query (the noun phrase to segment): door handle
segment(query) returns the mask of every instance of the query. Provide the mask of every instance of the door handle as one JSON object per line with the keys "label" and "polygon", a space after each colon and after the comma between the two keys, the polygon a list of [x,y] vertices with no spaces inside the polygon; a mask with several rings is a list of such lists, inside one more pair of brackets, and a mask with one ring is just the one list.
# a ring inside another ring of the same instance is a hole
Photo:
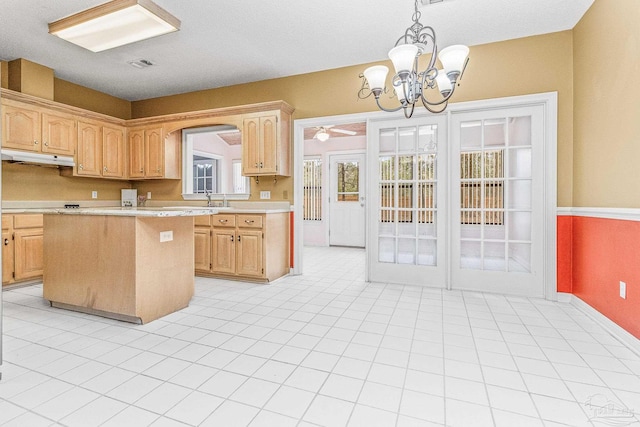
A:
{"label": "door handle", "polygon": [[10,239],[6,238],[4,240],[4,244],[6,247],[9,243],[9,240]]}

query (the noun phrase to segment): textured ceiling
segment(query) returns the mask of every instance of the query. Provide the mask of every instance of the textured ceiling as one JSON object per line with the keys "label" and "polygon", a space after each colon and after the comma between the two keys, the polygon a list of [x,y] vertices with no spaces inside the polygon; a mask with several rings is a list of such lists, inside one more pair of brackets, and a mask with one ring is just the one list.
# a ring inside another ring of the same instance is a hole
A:
{"label": "textured ceiling", "polygon": [[[154,0],[182,21],[181,31],[99,53],[93,53],[48,34],[48,23],[104,2],[104,0],[2,0],[0,15],[0,60],[24,58],[54,69],[57,77],[128,100],[139,100],[209,88],[213,88],[384,60],[388,51],[411,23],[414,2],[407,0],[270,0],[256,1],[244,0],[226,1],[204,0]],[[434,26],[440,47],[458,43],[473,45],[571,29],[595,0],[446,0],[426,7],[419,2],[423,24]],[[141,58],[155,62],[156,66],[142,70],[131,67],[127,62]]]}

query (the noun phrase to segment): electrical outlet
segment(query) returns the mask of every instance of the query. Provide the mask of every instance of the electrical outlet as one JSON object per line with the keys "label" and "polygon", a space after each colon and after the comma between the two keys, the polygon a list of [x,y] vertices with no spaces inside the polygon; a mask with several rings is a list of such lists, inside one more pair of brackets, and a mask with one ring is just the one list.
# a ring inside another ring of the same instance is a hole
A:
{"label": "electrical outlet", "polygon": [[151,198],[152,194],[151,192],[147,192],[147,200],[150,200],[152,197]]}
{"label": "electrical outlet", "polygon": [[173,239],[173,231],[171,230],[169,231],[164,231],[160,232],[160,242],[165,242],[172,241]]}
{"label": "electrical outlet", "polygon": [[269,199],[271,198],[270,191],[261,191],[260,194],[260,199]]}
{"label": "electrical outlet", "polygon": [[96,191],[92,191],[92,199],[97,199],[98,197],[98,192]]}
{"label": "electrical outlet", "polygon": [[626,283],[622,281],[620,281],[619,284],[619,294],[621,298],[626,299]]}

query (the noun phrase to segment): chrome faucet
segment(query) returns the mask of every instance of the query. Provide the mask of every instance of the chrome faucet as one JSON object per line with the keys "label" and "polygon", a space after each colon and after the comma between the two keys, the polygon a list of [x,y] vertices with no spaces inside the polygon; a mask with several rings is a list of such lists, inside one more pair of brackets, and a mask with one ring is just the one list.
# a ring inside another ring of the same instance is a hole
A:
{"label": "chrome faucet", "polygon": [[228,207],[228,201],[226,195],[226,193],[223,193],[223,205],[221,206],[226,207]]}
{"label": "chrome faucet", "polygon": [[212,202],[211,198],[212,194],[209,190],[205,188],[205,193],[207,200],[207,207],[211,207],[212,206]]}

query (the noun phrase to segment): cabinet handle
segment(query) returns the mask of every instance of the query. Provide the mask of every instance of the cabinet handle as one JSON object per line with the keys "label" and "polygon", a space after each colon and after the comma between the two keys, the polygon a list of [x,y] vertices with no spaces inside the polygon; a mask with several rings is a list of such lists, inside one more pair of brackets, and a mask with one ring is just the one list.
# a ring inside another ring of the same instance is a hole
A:
{"label": "cabinet handle", "polygon": [[44,142],[45,147],[46,146],[49,146],[49,143],[48,142]]}
{"label": "cabinet handle", "polygon": [[157,171],[158,173],[161,172],[161,168],[157,168]]}
{"label": "cabinet handle", "polygon": [[240,242],[241,241],[241,237],[239,234],[237,237],[237,241]]}
{"label": "cabinet handle", "polygon": [[263,168],[263,164],[264,163],[260,162],[260,166],[258,167]]}
{"label": "cabinet handle", "polygon": [[255,168],[258,168],[258,164],[257,161],[255,164]]}
{"label": "cabinet handle", "polygon": [[38,143],[38,141],[36,140],[34,140],[34,145],[37,145]]}
{"label": "cabinet handle", "polygon": [[6,238],[4,240],[4,244],[6,247],[9,243],[9,240],[10,239]]}
{"label": "cabinet handle", "polygon": [[220,223],[224,223],[223,224],[228,222],[228,220],[226,219],[220,219],[218,220]]}
{"label": "cabinet handle", "polygon": [[78,164],[80,165],[78,166],[80,170],[83,170],[83,165],[82,164]]}
{"label": "cabinet handle", "polygon": [[231,235],[230,238],[231,242],[234,242],[234,235]]}
{"label": "cabinet handle", "polygon": [[250,224],[254,223],[256,221],[252,220],[244,220],[245,223]]}
{"label": "cabinet handle", "polygon": [[104,172],[108,172],[108,168],[106,166],[103,168]]}
{"label": "cabinet handle", "polygon": [[142,167],[140,170],[140,173],[143,173],[144,171]]}

